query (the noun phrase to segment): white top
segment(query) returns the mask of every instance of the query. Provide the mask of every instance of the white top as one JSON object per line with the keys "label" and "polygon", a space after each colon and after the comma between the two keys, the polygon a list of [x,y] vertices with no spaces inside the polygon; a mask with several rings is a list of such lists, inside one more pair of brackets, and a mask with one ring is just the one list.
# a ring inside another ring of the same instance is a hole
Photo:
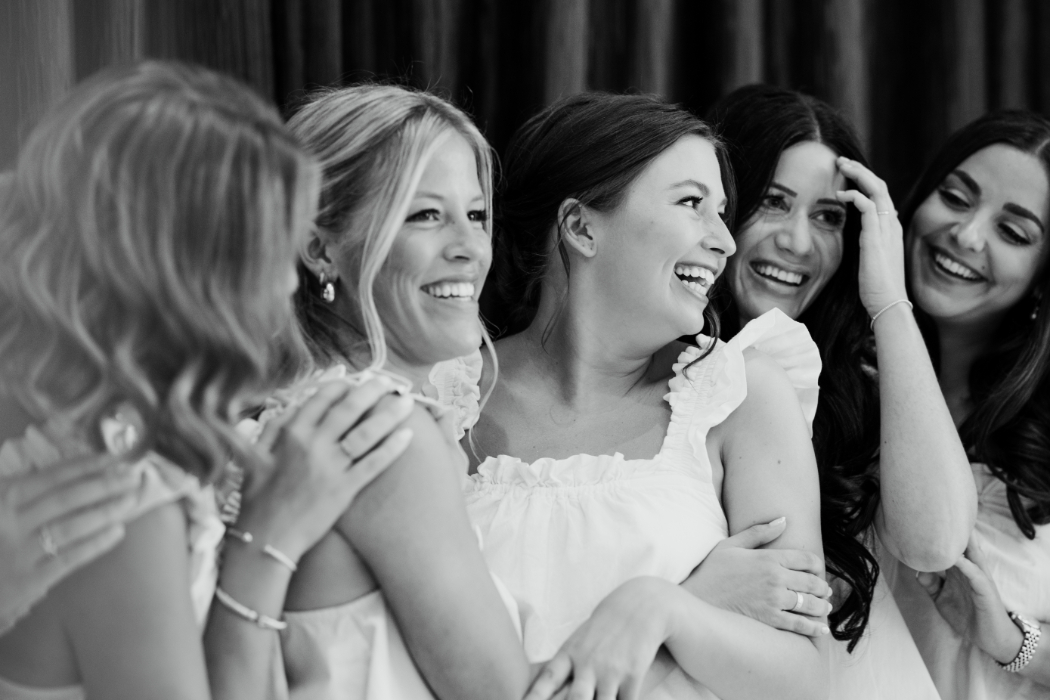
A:
{"label": "white top", "polygon": [[[697,336],[703,348],[716,341],[715,349],[701,360],[702,349],[690,346],[678,358],[666,397],[671,407],[670,423],[659,453],[652,459],[626,459],[621,455],[577,455],[563,459],[540,459],[530,464],[508,455],[487,458],[466,486],[468,512],[485,537],[485,558],[494,574],[500,577],[523,607],[525,649],[530,661],[548,660],[605,596],[629,579],[639,576],[655,576],[677,583],[683,581],[717,543],[728,536],[727,520],[712,482],[712,469],[706,449],[706,434],[734,411],[747,396],[744,349],[758,347],[786,370],[810,425],[816,410],[820,357],[805,327],[775,309],[748,324],[728,343]],[[677,668],[648,698],[712,698],[712,694]]]}
{"label": "white top", "polygon": [[[1019,674],[1002,671],[993,659],[969,642],[959,637],[941,616],[929,596],[916,580],[914,571],[895,561],[883,561],[883,567],[895,596],[943,700],[1050,700],[1050,688],[1039,685]],[[1007,609],[1044,622],[1050,621],[1050,525],[1036,526],[1036,537],[1032,541],[1026,538],[1013,520],[1007,499],[1005,484],[993,476],[984,464],[971,464],[978,493],[978,512],[974,532],[989,565],[987,573],[995,583]],[[1049,642],[1044,636],[1041,645]]]}
{"label": "white top", "polygon": [[[174,502],[179,502],[187,516],[190,570],[190,592],[197,621],[202,630],[213,597],[217,579],[217,550],[225,531],[219,516],[213,489],[201,485],[198,479],[157,454],[150,452],[135,465],[141,474],[137,506],[124,520],[129,522],[157,507]],[[81,440],[72,437],[73,432],[55,419],[40,427],[30,426],[21,438],[9,440],[0,447],[0,476],[11,476],[49,468],[61,460],[93,454],[93,450]],[[24,686],[0,677],[0,700],[84,700],[84,688],[80,685],[48,688]],[[103,419],[100,429],[106,448],[112,454],[123,454],[136,439],[134,426],[120,418]]]}
{"label": "white top", "polygon": [[[435,700],[415,666],[381,590],[376,590],[346,604],[306,611],[286,611],[283,616],[289,627],[280,633],[280,655],[275,658],[272,693],[279,700]],[[464,386],[448,386],[438,375],[452,371],[464,376],[480,360],[479,356],[442,363],[431,374],[431,384],[423,388],[423,395],[412,395],[415,400],[428,408],[444,432],[450,449],[458,455],[464,476],[467,470],[467,459],[457,441],[463,434],[463,416],[476,414],[480,393]],[[373,376],[372,372],[351,373],[345,365],[335,365],[315,374],[307,380],[274,395],[257,421],[244,421],[238,428],[251,438],[257,437],[265,423],[292,407],[301,404],[314,394],[320,382],[338,380],[359,384]],[[493,577],[495,584],[520,635],[518,611],[515,601],[497,578]],[[407,391],[412,383],[385,372]]]}

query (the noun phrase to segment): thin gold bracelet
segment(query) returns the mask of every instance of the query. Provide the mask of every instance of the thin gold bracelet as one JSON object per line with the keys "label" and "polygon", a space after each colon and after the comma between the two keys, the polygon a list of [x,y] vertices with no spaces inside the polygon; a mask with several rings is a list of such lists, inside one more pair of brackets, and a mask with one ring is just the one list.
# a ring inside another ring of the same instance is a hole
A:
{"label": "thin gold bracelet", "polygon": [[871,330],[874,330],[874,325],[877,319],[884,313],[894,306],[901,304],[906,304],[910,309],[914,309],[912,302],[906,299],[898,299],[885,306],[875,314],[872,317],[870,326]]}
{"label": "thin gold bracelet", "polygon": [[[261,547],[262,552],[288,569],[294,574],[297,570],[297,565],[292,559],[278,549],[267,543]],[[254,541],[254,537],[250,532],[242,531],[232,527],[227,527],[225,535],[238,540],[246,545],[251,545]]]}
{"label": "thin gold bracelet", "polygon": [[275,631],[281,631],[289,627],[287,622],[270,617],[252,609],[239,602],[218,586],[214,593],[222,605],[231,612],[263,629]]}

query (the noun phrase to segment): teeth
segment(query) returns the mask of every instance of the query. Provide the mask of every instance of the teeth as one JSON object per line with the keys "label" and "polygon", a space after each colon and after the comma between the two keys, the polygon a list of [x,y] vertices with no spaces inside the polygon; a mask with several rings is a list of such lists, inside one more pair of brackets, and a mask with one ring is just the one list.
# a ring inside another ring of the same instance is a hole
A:
{"label": "teeth", "polygon": [[942,254],[935,252],[933,256],[937,265],[949,273],[967,280],[974,281],[982,279],[982,277],[971,269],[953,260]]}
{"label": "teeth", "polygon": [[425,293],[438,298],[460,298],[473,299],[475,292],[475,287],[474,283],[468,282],[442,282],[424,286],[422,289]]}
{"label": "teeth", "polygon": [[681,280],[682,284],[688,289],[699,296],[706,298],[707,288],[709,287],[690,280]]}
{"label": "teeth", "polygon": [[[675,274],[681,278],[687,277],[692,278],[697,278],[705,285],[709,287],[714,283],[715,275],[711,270],[700,266],[679,264],[674,267]],[[681,280],[688,286],[687,280]]]}
{"label": "teeth", "polygon": [[802,274],[794,272],[790,272],[768,264],[754,266],[755,271],[762,276],[773,278],[791,285],[798,286],[802,284],[805,278]]}

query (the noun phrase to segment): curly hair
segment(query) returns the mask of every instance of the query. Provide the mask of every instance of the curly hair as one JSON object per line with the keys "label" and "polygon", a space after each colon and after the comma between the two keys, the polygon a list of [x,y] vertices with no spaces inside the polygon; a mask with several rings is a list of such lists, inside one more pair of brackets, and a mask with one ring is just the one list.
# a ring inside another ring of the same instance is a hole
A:
{"label": "curly hair", "polygon": [[[823,366],[819,402],[813,428],[813,441],[819,470],[823,543],[829,572],[851,586],[850,594],[830,617],[834,638],[849,642],[851,652],[865,630],[880,567],[866,544],[879,502],[878,465],[880,418],[877,384],[870,375],[876,362],[868,315],[861,301],[858,288],[860,218],[850,207],[843,232],[843,256],[840,265],[821,292],[798,318],[808,329],[820,351]],[[767,85],[751,85],[737,89],[718,102],[708,115],[726,144],[737,180],[739,232],[755,217],[773,179],[782,153],[796,144],[807,142],[821,143],[837,154],[862,163],[866,162],[858,139],[848,121],[825,103],[804,94]],[[729,338],[739,330],[739,317],[734,299],[729,297],[723,309],[723,338]]]}
{"label": "curly hair", "polygon": [[[974,362],[969,378],[970,395],[975,408],[959,428],[962,441],[973,461],[985,462],[994,476],[1006,484],[1008,501],[1016,526],[1030,539],[1036,537],[1035,525],[1050,523],[1050,344],[1050,263],[1044,261],[1033,282],[1032,293],[1007,311],[995,335],[996,345]],[[979,118],[953,134],[921,175],[900,212],[906,232],[917,209],[963,161],[982,149],[997,144],[1009,146],[1039,159],[1050,181],[1050,121],[1041,115],[1021,110],[999,110]],[[938,333],[932,319],[918,306],[915,311],[936,368],[940,358]]]}
{"label": "curly hair", "polygon": [[101,449],[98,421],[119,404],[130,403],[142,417],[144,432],[135,453],[153,449],[200,478],[212,478],[231,456],[249,454],[231,426],[244,405],[266,393],[306,357],[289,304],[296,245],[312,215],[318,180],[316,167],[285,130],[277,113],[246,87],[216,73],[187,65],[151,61],[100,73],[76,88],[34,128],[4,189],[0,217],[0,382],[40,419],[63,414],[80,434]]}

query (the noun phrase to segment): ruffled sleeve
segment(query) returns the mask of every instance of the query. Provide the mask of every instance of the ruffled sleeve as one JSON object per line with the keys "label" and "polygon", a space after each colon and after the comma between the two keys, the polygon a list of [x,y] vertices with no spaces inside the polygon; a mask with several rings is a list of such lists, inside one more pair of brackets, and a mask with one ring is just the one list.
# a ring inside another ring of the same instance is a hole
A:
{"label": "ruffled sleeve", "polygon": [[429,384],[423,387],[423,394],[438,401],[441,405],[453,412],[455,436],[457,440],[462,439],[466,432],[476,424],[480,415],[480,380],[483,368],[483,361],[480,349],[469,355],[437,363],[429,374]]}
{"label": "ruffled sleeve", "polygon": [[[706,437],[711,428],[723,422],[747,397],[745,350],[750,347],[760,350],[785,370],[796,392],[811,434],[819,393],[818,381],[821,368],[819,351],[804,325],[790,319],[777,308],[748,323],[729,343],[697,335],[699,347],[689,346],[673,366],[674,376],[669,382],[669,392],[665,397],[673,409],[665,448],[672,454],[677,453],[691,463],[700,462],[710,475],[710,466],[706,450]],[[713,342],[715,348],[707,352]]]}

